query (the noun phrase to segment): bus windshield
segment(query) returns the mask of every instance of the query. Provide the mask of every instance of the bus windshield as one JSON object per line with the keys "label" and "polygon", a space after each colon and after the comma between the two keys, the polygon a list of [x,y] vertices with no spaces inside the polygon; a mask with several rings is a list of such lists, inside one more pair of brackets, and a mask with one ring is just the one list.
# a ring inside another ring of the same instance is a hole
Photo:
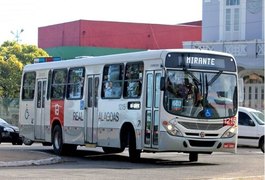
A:
{"label": "bus windshield", "polygon": [[230,117],[236,115],[237,107],[237,86],[236,75],[232,74],[226,74],[221,71],[217,72],[203,72],[183,70],[168,70],[166,76],[166,87],[164,95],[164,106],[166,110],[170,113],[175,115],[201,119],[210,119],[225,118]]}

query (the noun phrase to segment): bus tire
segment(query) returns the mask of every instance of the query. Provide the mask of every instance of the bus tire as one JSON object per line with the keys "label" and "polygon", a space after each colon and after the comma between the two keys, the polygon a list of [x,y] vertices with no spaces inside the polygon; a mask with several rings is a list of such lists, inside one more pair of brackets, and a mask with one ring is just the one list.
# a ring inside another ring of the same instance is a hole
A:
{"label": "bus tire", "polygon": [[133,162],[134,163],[139,161],[140,160],[141,150],[137,150],[136,147],[136,139],[134,130],[130,130],[128,136],[129,134],[129,156],[130,162]]}
{"label": "bus tire", "polygon": [[54,149],[55,154],[59,155],[63,155],[64,151],[63,139],[62,134],[62,130],[60,126],[58,125],[56,125],[53,130],[52,137],[53,151]]}
{"label": "bus tire", "polygon": [[198,160],[198,153],[192,152],[190,153],[189,154],[189,161],[192,162],[197,162]]}

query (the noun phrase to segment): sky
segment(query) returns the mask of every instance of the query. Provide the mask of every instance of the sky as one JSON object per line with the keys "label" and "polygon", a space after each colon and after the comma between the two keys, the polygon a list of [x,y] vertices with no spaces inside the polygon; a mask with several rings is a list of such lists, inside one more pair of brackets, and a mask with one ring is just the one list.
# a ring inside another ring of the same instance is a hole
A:
{"label": "sky", "polygon": [[165,24],[172,25],[187,22],[202,20],[202,0],[44,0],[1,0],[0,3],[1,10],[0,11],[0,44],[8,40],[10,41],[17,40],[16,36],[18,37],[19,43],[33,45],[37,45],[38,41],[38,28],[45,26],[79,20],[111,21],[122,22],[149,23],[154,24]]}

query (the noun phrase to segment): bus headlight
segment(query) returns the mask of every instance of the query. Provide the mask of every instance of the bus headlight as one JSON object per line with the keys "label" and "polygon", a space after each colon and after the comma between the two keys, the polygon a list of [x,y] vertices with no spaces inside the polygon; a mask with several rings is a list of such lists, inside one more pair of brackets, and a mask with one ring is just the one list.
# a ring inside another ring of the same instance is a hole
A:
{"label": "bus headlight", "polygon": [[175,136],[183,136],[179,129],[177,128],[175,124],[176,124],[176,122],[174,119],[168,122],[169,121],[163,121],[163,125],[166,130],[170,135]]}
{"label": "bus headlight", "polygon": [[234,127],[229,128],[222,136],[222,138],[230,138],[234,136],[235,134],[236,136],[236,132],[237,128],[233,126]]}

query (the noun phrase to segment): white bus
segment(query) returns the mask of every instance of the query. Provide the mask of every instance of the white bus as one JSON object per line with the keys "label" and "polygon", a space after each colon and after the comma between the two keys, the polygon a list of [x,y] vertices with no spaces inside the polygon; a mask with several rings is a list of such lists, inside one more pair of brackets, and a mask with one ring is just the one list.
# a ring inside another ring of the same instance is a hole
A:
{"label": "white bus", "polygon": [[237,142],[238,91],[237,70],[235,59],[231,55],[218,52],[199,50],[174,49],[172,50],[154,50],[123,54],[94,57],[86,57],[78,59],[60,61],[56,58],[43,58],[35,59],[36,63],[24,67],[21,87],[19,121],[20,133],[24,138],[33,142],[39,142],[52,145],[55,153],[61,155],[74,152],[78,146],[102,147],[105,153],[116,153],[121,152],[128,146],[130,161],[139,160],[141,152],[180,152],[189,153],[189,161],[197,161],[200,153],[210,153],[218,151],[225,152],[236,152]]}

